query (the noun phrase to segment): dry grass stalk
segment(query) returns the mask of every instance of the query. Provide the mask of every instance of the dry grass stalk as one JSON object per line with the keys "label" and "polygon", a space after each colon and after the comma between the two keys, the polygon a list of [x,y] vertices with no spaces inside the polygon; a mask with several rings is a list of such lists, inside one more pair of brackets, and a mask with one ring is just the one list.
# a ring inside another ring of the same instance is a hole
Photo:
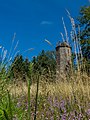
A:
{"label": "dry grass stalk", "polygon": [[49,40],[45,39],[45,43],[46,42],[50,45],[52,46],[51,42]]}
{"label": "dry grass stalk", "polygon": [[[76,62],[78,71],[79,71],[79,64],[78,59],[78,55],[77,55],[79,51],[77,45],[77,37],[75,25],[74,19],[73,19],[68,11],[67,12],[71,22],[72,28],[71,34],[71,38],[73,41],[74,46],[74,50],[76,58]],[[77,51],[78,51],[78,52],[77,53]]]}
{"label": "dry grass stalk", "polygon": [[60,32],[63,42],[65,42],[65,40],[62,32],[61,34]]}
{"label": "dry grass stalk", "polygon": [[15,32],[13,37],[11,46],[10,51],[8,57],[8,61],[9,61],[11,54],[14,42],[14,41],[16,37],[16,33]]}
{"label": "dry grass stalk", "polygon": [[62,20],[65,32],[66,37],[66,41],[68,44],[68,39],[69,41],[67,30],[65,24],[63,17],[62,16]]}

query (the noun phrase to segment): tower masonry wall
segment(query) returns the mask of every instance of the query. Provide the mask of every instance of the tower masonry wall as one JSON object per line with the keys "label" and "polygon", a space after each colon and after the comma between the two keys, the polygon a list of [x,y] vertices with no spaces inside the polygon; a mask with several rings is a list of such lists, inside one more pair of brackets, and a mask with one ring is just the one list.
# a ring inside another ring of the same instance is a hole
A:
{"label": "tower masonry wall", "polygon": [[56,57],[57,67],[57,71],[60,73],[65,72],[63,73],[68,72],[69,72],[71,67],[72,62],[71,61],[71,48],[68,46],[60,46],[60,45],[56,47]]}

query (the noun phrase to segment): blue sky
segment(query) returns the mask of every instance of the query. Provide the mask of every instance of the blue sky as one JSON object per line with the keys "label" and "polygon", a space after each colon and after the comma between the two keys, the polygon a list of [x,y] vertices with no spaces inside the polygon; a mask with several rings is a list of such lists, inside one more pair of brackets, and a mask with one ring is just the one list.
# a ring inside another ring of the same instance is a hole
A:
{"label": "blue sky", "polygon": [[[4,46],[8,51],[9,52],[11,45],[14,32],[15,34],[16,32],[16,36],[13,47],[19,39],[18,49],[17,47],[16,51],[20,50],[24,57],[28,57],[30,60],[33,56],[37,56],[40,52],[42,49],[47,50],[52,50],[53,48],[51,47],[45,42],[44,41],[45,38],[49,40],[54,46],[55,47],[57,42],[62,39],[60,33],[60,32],[64,33],[64,31],[62,22],[62,18],[63,16],[67,29],[69,35],[70,31],[70,21],[65,10],[66,9],[68,9],[72,16],[76,19],[76,18],[79,14],[80,7],[86,5],[90,5],[90,4],[89,0],[0,0],[0,45]],[[35,49],[31,52],[22,52],[30,48],[34,48]]]}

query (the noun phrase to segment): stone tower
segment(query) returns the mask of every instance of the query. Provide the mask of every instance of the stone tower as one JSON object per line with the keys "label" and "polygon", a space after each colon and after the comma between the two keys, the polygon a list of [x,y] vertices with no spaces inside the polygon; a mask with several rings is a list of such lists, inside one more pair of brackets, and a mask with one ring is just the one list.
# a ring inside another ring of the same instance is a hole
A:
{"label": "stone tower", "polygon": [[56,55],[57,69],[58,73],[62,74],[62,73],[66,74],[66,73],[70,72],[71,66],[71,62],[72,64],[71,59],[71,48],[68,43],[67,45],[67,42],[61,42],[63,43],[58,43],[58,45],[56,47]]}

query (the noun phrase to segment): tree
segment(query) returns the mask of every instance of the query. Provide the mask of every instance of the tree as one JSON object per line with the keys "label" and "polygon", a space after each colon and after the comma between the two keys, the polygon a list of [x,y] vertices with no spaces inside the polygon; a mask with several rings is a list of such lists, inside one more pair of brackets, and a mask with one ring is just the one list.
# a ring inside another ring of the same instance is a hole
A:
{"label": "tree", "polygon": [[45,76],[49,77],[51,73],[51,77],[54,73],[55,75],[56,69],[56,62],[54,54],[56,54],[52,51],[47,51],[46,53],[43,49],[42,52],[36,57],[34,57],[32,61],[33,65],[33,72],[35,72],[39,71],[40,74],[44,74]]}
{"label": "tree", "polygon": [[83,55],[86,60],[90,60],[90,6],[86,6],[88,7],[82,7],[80,11],[80,14],[78,18],[78,23],[79,21],[78,25],[79,25],[81,29],[80,34],[80,41]]}
{"label": "tree", "polygon": [[29,78],[30,78],[30,64],[31,64],[28,59],[29,58],[26,58],[23,63],[24,65],[23,66],[25,75]]}
{"label": "tree", "polygon": [[84,68],[88,74],[89,76],[90,70],[90,6],[85,6],[87,7],[82,7],[80,10],[80,14],[78,18],[78,23],[79,21],[78,25],[80,26],[80,31],[78,31],[78,36],[80,40],[82,53],[83,55],[84,60],[85,68]]}
{"label": "tree", "polygon": [[28,59],[26,59],[24,60],[22,55],[17,55],[14,59],[14,60],[11,65],[10,68],[11,68],[10,72],[10,76],[12,76],[17,79],[22,79],[20,80],[26,81],[26,77],[29,76],[29,65],[30,63]]}

